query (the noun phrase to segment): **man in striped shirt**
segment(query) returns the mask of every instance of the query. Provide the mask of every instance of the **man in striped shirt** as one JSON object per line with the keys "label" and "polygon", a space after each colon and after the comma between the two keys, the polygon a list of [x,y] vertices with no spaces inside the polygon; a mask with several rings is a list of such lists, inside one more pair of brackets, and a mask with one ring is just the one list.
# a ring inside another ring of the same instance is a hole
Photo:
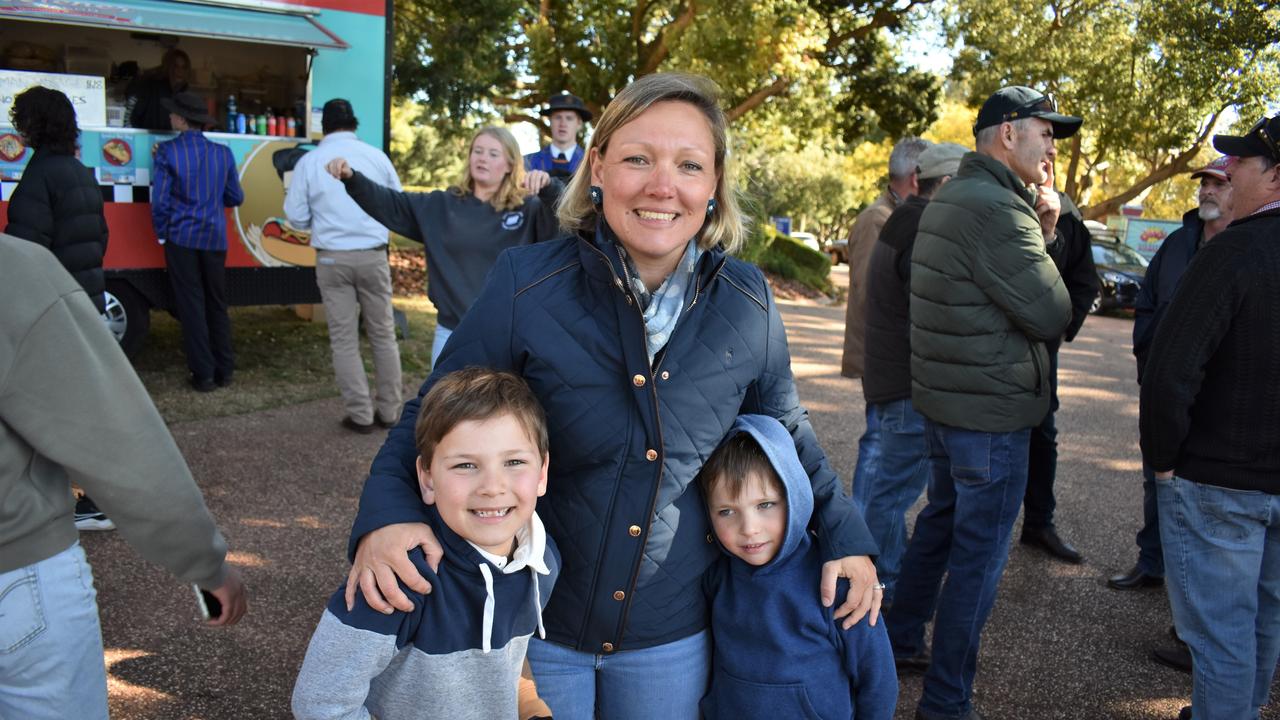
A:
{"label": "man in striped shirt", "polygon": [[215,123],[199,94],[184,91],[160,101],[169,111],[172,126],[180,135],[156,146],[153,162],[152,215],[156,236],[165,249],[166,263],[175,298],[175,307],[182,329],[184,350],[191,374],[190,383],[196,391],[208,392],[231,383],[234,365],[225,289],[225,264],[227,241],[225,208],[239,206],[244,199],[231,149],[207,140],[202,128]]}

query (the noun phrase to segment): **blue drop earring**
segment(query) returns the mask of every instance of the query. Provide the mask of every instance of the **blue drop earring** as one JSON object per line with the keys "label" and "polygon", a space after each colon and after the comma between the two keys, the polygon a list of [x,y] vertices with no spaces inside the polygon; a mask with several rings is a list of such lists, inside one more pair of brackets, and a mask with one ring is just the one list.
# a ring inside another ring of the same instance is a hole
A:
{"label": "blue drop earring", "polygon": [[717,206],[717,202],[715,198],[710,198],[707,203],[706,216],[709,218],[713,216],[716,210]]}
{"label": "blue drop earring", "polygon": [[589,189],[589,196],[592,203],[596,208],[600,208],[603,201],[603,190],[598,186],[592,185]]}

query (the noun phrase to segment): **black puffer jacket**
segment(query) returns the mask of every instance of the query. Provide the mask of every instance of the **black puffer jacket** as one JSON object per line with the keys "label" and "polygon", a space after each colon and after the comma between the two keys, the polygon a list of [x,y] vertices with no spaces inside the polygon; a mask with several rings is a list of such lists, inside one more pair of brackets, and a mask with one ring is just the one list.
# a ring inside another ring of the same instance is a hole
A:
{"label": "black puffer jacket", "polygon": [[64,267],[79,283],[100,311],[104,309],[105,280],[102,266],[108,240],[108,229],[103,213],[102,193],[92,172],[73,156],[37,150],[32,157],[10,199],[6,232],[49,248]]}

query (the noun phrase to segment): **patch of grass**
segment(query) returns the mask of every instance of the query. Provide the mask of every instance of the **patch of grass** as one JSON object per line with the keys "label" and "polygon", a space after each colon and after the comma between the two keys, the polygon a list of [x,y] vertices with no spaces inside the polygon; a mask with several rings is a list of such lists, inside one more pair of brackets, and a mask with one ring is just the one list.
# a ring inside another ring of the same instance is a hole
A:
{"label": "patch of grass", "polygon": [[[190,388],[179,323],[167,313],[153,310],[151,332],[145,347],[134,360],[134,366],[160,412],[168,423],[245,413],[338,395],[332,368],[326,323],[305,321],[287,307],[280,306],[234,307],[230,311],[237,368],[232,386],[201,394]],[[430,351],[435,329],[435,310],[425,296],[395,297],[392,304],[407,315],[409,334],[399,342],[405,380],[411,385],[425,378],[430,365]],[[367,372],[372,373],[372,355],[362,335],[361,346]]]}

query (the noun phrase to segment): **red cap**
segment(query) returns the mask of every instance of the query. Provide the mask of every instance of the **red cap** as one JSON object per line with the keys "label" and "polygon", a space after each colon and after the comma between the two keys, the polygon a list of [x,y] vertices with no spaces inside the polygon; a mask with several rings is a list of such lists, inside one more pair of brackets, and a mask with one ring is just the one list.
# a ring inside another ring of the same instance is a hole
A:
{"label": "red cap", "polygon": [[1221,156],[1212,161],[1202,168],[1192,173],[1190,177],[1194,179],[1202,177],[1212,177],[1225,182],[1230,181],[1227,174],[1228,156]]}

